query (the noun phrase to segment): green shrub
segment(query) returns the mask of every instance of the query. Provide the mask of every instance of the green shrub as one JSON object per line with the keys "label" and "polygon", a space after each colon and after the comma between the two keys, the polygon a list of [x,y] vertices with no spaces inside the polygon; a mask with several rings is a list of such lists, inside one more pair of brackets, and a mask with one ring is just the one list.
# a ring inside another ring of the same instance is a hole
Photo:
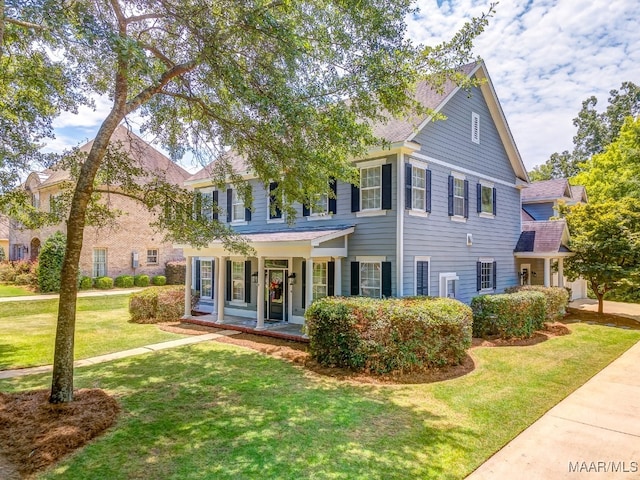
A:
{"label": "green shrub", "polygon": [[0,266],[0,281],[5,282],[14,282],[17,274],[16,270],[12,262],[3,262]]}
{"label": "green shrub", "polygon": [[461,362],[471,344],[471,329],[472,317],[470,308],[462,303],[453,299],[421,297],[382,300],[359,297],[326,297],[315,302],[305,311],[306,327],[310,342],[310,355],[322,365],[344,367],[376,373],[398,372],[403,373],[434,367],[457,364]]}
{"label": "green shrub", "polygon": [[130,275],[121,275],[117,277],[116,277],[114,283],[116,287],[121,288],[130,288],[134,286],[134,277]]}
{"label": "green shrub", "polygon": [[0,262],[4,262],[6,259],[6,254],[3,246],[0,246]]}
{"label": "green shrub", "polygon": [[145,287],[149,286],[150,283],[149,276],[145,274],[134,275],[134,285],[138,287]]}
{"label": "green shrub", "polygon": [[473,333],[474,337],[498,336],[500,338],[529,338],[535,330],[541,329],[545,318],[546,307],[544,294],[536,291],[524,291],[509,294],[489,295],[482,295],[473,298],[471,304],[473,315]]}
{"label": "green shrub", "polygon": [[60,278],[66,247],[66,237],[62,232],[58,231],[47,238],[43,244],[38,257],[39,262],[38,275],[38,287],[41,292],[59,292],[60,288]]}
{"label": "green shrub", "polygon": [[37,283],[37,276],[32,273],[24,273],[16,275],[16,276],[14,281],[16,285],[27,286],[35,286]]}
{"label": "green shrub", "polygon": [[107,289],[112,289],[114,285],[114,282],[112,278],[108,277],[98,277],[97,279],[96,277],[94,284],[95,284],[95,288],[100,289],[106,290]]}
{"label": "green shrub", "polygon": [[151,287],[131,295],[129,305],[129,310],[132,321],[138,323],[152,323],[175,320],[179,319],[184,314],[184,287],[168,288]]}
{"label": "green shrub", "polygon": [[168,285],[185,285],[186,267],[186,261],[172,261],[165,264],[165,273]]}
{"label": "green shrub", "polygon": [[546,319],[550,321],[555,321],[564,317],[570,298],[568,290],[562,287],[547,287],[536,285],[529,285],[525,286],[512,287],[505,289],[505,293],[512,293],[524,291],[535,291],[543,293],[545,296],[546,308]]}
{"label": "green shrub", "polygon": [[162,286],[166,285],[167,281],[165,276],[159,275],[152,277],[152,284],[156,286]]}
{"label": "green shrub", "polygon": [[80,278],[79,285],[79,289],[82,290],[87,290],[92,288],[93,286],[93,280],[91,277],[87,276],[81,276]]}

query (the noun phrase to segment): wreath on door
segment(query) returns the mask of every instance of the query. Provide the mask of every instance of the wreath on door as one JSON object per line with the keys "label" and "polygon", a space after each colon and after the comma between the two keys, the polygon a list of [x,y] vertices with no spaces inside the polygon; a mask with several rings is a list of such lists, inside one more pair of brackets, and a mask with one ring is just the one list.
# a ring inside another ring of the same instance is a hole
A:
{"label": "wreath on door", "polygon": [[277,279],[270,282],[269,288],[270,294],[272,299],[278,300],[281,298],[282,294],[282,280]]}

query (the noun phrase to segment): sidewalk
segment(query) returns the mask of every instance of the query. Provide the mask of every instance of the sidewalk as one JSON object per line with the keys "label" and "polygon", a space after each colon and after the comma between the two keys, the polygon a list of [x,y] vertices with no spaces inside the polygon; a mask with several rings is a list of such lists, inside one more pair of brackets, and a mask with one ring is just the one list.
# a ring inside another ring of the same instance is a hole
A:
{"label": "sidewalk", "polygon": [[[145,289],[142,287],[138,288],[124,289],[96,290],[84,291],[78,291],[77,297],[90,297],[101,296],[122,295],[129,294]],[[41,300],[58,299],[60,294],[40,294],[38,295],[8,297],[0,297],[0,302],[26,301]]]}
{"label": "sidewalk", "polygon": [[499,479],[555,480],[560,479],[640,479],[640,346],[639,342],[582,386],[557,405],[498,452],[469,476],[466,480]]}
{"label": "sidewalk", "polygon": [[[124,351],[111,353],[74,362],[74,367],[79,367],[97,364],[132,356],[140,355],[156,351],[214,340],[226,336],[235,335],[242,332],[230,330],[221,330],[220,332],[201,335],[196,335],[175,340],[140,347]],[[53,367],[49,365],[20,369],[0,371],[0,380],[28,375],[51,372]]]}

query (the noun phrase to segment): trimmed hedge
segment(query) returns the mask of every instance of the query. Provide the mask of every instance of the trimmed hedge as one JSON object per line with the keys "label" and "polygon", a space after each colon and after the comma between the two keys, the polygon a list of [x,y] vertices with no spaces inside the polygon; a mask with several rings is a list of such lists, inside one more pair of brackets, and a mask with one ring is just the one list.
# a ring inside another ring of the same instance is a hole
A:
{"label": "trimmed hedge", "polygon": [[175,287],[167,288],[151,287],[144,290],[131,294],[129,305],[129,310],[132,322],[141,323],[154,323],[167,321],[178,320],[184,313],[184,287]]}
{"label": "trimmed hedge", "polygon": [[47,238],[43,244],[38,257],[39,262],[39,267],[37,271],[38,285],[39,290],[44,293],[51,292],[60,292],[61,273],[66,247],[66,237],[62,232],[58,231]]}
{"label": "trimmed hedge", "polygon": [[165,264],[165,273],[168,286],[169,285],[185,285],[186,269],[186,261],[172,261]]}
{"label": "trimmed hedge", "polygon": [[535,330],[542,328],[545,318],[546,306],[544,293],[534,291],[524,291],[509,294],[485,295],[474,297],[471,302],[471,306],[473,313],[473,333],[474,337],[498,336],[500,338],[529,338]]}
{"label": "trimmed hedge", "polygon": [[402,373],[461,363],[471,345],[472,312],[468,306],[456,300],[445,298],[415,297],[382,300],[359,297],[327,297],[314,302],[305,312],[307,334],[310,340],[310,356],[323,365],[347,368],[375,373],[397,372]]}
{"label": "trimmed hedge", "polygon": [[138,287],[145,287],[149,286],[150,282],[149,276],[145,274],[134,275],[134,285]]}
{"label": "trimmed hedge", "polygon": [[114,283],[116,287],[121,288],[130,288],[134,286],[134,277],[130,275],[121,275],[117,277],[116,277]]}
{"label": "trimmed hedge", "polygon": [[97,277],[95,280],[94,285],[96,289],[102,289],[104,290],[108,289],[112,289],[114,285],[114,282],[112,278],[108,277]]}
{"label": "trimmed hedge", "polygon": [[79,282],[79,289],[82,290],[87,290],[92,288],[93,286],[93,280],[91,277],[87,276],[81,276]]}
{"label": "trimmed hedge", "polygon": [[545,295],[546,307],[546,319],[550,321],[557,321],[565,316],[569,301],[569,293],[567,289],[562,287],[547,287],[535,285],[529,285],[525,286],[518,286],[505,289],[505,293],[512,293],[525,291],[534,291],[543,293]]}
{"label": "trimmed hedge", "polygon": [[157,275],[152,278],[152,284],[156,286],[162,286],[166,285],[167,281],[166,277],[161,275]]}

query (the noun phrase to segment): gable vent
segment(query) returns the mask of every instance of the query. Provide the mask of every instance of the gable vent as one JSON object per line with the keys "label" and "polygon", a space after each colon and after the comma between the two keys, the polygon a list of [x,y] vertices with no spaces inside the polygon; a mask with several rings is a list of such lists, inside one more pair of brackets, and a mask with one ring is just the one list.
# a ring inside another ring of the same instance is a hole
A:
{"label": "gable vent", "polygon": [[479,115],[476,113],[472,113],[472,127],[471,138],[473,143],[479,144],[480,142],[480,127],[479,123],[480,119]]}

